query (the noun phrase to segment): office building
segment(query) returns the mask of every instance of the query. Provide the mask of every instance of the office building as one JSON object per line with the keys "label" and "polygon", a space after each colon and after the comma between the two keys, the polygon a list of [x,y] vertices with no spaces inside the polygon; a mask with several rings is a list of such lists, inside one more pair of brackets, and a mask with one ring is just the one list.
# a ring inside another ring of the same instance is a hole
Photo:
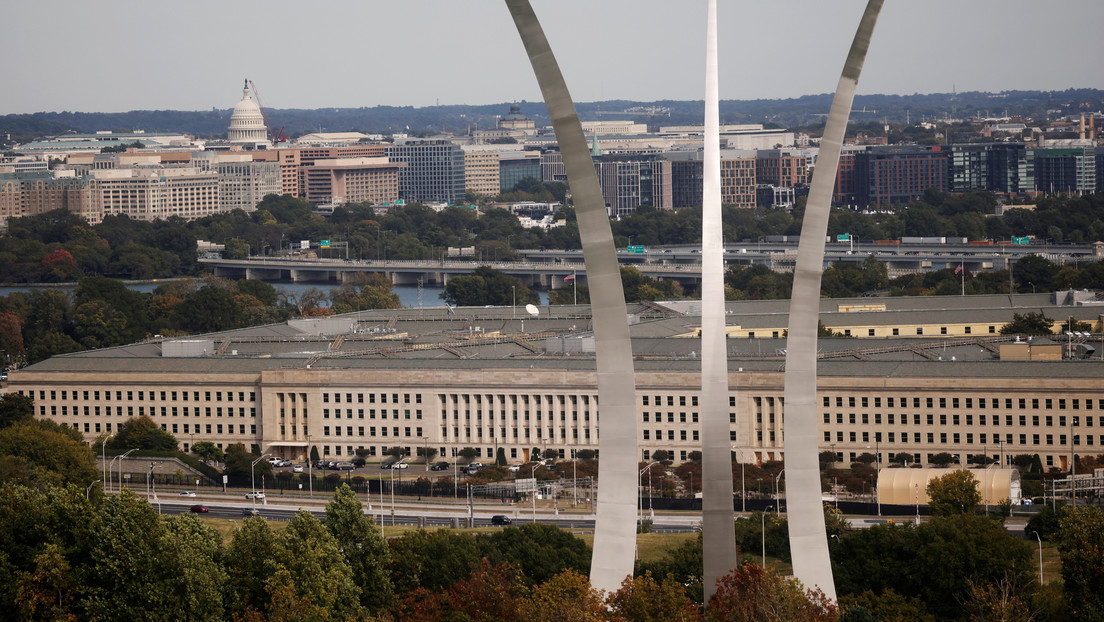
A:
{"label": "office building", "polygon": [[855,171],[857,203],[866,206],[880,206],[894,204],[905,204],[920,197],[929,188],[946,193],[949,189],[949,165],[948,154],[938,148],[893,147],[872,147],[855,155]]}
{"label": "office building", "polygon": [[453,203],[464,198],[465,170],[464,154],[461,147],[444,139],[399,139],[385,150],[390,161],[407,164],[400,170],[399,183],[399,196],[406,201]]}
{"label": "office building", "polygon": [[[550,307],[521,325],[508,308],[431,309],[375,311],[199,336],[176,338],[60,356],[9,373],[9,390],[33,397],[36,416],[74,427],[91,440],[135,416],[148,415],[187,449],[202,439],[224,447],[237,441],[275,455],[302,460],[313,445],[323,458],[339,460],[363,449],[378,461],[395,445],[412,455],[425,444],[451,459],[467,446],[489,459],[502,447],[510,461],[521,461],[549,448],[568,458],[578,449],[597,449],[601,426],[594,362],[585,307]],[[924,465],[945,451],[964,462],[982,455],[1007,461],[1017,454],[1039,454],[1044,465],[1067,468],[1071,454],[1098,454],[1104,446],[1104,361],[1082,357],[1087,350],[1066,347],[1063,337],[1039,342],[1040,357],[1024,357],[1017,338],[985,332],[965,338],[923,337],[821,340],[817,399],[820,449],[833,451],[846,463],[877,448],[883,463],[903,456]],[[700,447],[699,301],[628,306],[636,365],[638,449],[641,461],[663,448],[679,463]],[[783,339],[729,339],[729,435],[733,447],[760,462],[784,457]],[[885,311],[862,310],[872,299],[822,300],[828,325],[848,315],[847,323],[904,329],[918,322],[935,327],[957,321],[943,314],[971,312],[985,317],[979,321],[1000,324],[1026,309],[1100,323],[1101,309],[1061,306],[1048,294],[1014,296],[887,299]],[[731,317],[785,326],[776,309],[787,301],[747,301],[727,304]],[[524,340],[524,333],[549,336],[546,341]],[[394,341],[392,329],[408,336]]]}
{"label": "office building", "polygon": [[539,151],[504,151],[499,154],[499,168],[500,192],[511,192],[522,179],[529,179],[540,181],[542,177],[541,162],[541,155]]}

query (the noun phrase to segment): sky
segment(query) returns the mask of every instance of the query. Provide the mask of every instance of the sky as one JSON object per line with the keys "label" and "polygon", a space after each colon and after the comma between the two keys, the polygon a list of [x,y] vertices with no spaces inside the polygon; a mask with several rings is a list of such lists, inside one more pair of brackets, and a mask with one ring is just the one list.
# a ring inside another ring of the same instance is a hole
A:
{"label": "sky", "polygon": [[[277,109],[483,104],[540,99],[539,89],[505,4],[499,0],[324,0],[191,0],[185,3],[156,0],[55,0],[15,3],[5,9],[5,60],[0,66],[0,114],[52,111],[119,112],[150,109],[203,110],[231,108],[240,98],[243,78],[254,80],[265,106]],[[884,5],[860,82],[858,94],[898,94],[1035,89],[1104,88],[1104,38],[1094,31],[1104,14],[1101,0],[1063,0],[1047,3],[1025,0],[888,0]],[[703,99],[705,0],[532,0],[575,101]],[[859,0],[718,0],[720,89],[721,99],[789,98],[834,91],[845,55],[866,2]]]}

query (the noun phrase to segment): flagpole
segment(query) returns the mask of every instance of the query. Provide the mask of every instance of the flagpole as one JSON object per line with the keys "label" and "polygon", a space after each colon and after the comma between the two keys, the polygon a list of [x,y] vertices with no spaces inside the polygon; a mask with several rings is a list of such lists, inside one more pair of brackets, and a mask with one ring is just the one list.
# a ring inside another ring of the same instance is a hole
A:
{"label": "flagpole", "polygon": [[961,288],[961,295],[963,296],[965,295],[964,286],[964,279],[965,273],[964,269],[963,260],[960,260],[960,268]]}

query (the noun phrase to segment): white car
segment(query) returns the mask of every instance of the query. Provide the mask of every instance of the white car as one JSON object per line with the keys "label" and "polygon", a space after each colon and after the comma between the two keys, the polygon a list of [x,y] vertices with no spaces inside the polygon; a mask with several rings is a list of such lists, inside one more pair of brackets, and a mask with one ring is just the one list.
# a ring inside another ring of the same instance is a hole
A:
{"label": "white car", "polygon": [[405,462],[396,462],[391,465],[392,470],[393,469],[407,469],[409,465]]}
{"label": "white car", "polygon": [[265,497],[264,492],[258,491],[254,491],[246,493],[245,498],[248,499],[264,499]]}
{"label": "white car", "polygon": [[179,492],[179,496],[186,497],[196,497],[196,493],[193,491],[186,491]]}
{"label": "white car", "polygon": [[304,471],[304,466],[300,464],[296,464],[298,465],[294,465],[292,469],[294,473],[303,473]]}
{"label": "white car", "polygon": [[513,473],[517,473],[522,465],[520,464],[513,464],[508,467],[509,471]]}

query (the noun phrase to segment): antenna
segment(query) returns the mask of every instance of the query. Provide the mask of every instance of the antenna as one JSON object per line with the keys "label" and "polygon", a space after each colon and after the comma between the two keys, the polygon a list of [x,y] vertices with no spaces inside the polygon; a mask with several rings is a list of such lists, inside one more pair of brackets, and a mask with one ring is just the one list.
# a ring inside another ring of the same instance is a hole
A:
{"label": "antenna", "polygon": [[532,304],[527,304],[525,309],[528,314],[533,317],[537,317],[539,314],[539,308]]}

